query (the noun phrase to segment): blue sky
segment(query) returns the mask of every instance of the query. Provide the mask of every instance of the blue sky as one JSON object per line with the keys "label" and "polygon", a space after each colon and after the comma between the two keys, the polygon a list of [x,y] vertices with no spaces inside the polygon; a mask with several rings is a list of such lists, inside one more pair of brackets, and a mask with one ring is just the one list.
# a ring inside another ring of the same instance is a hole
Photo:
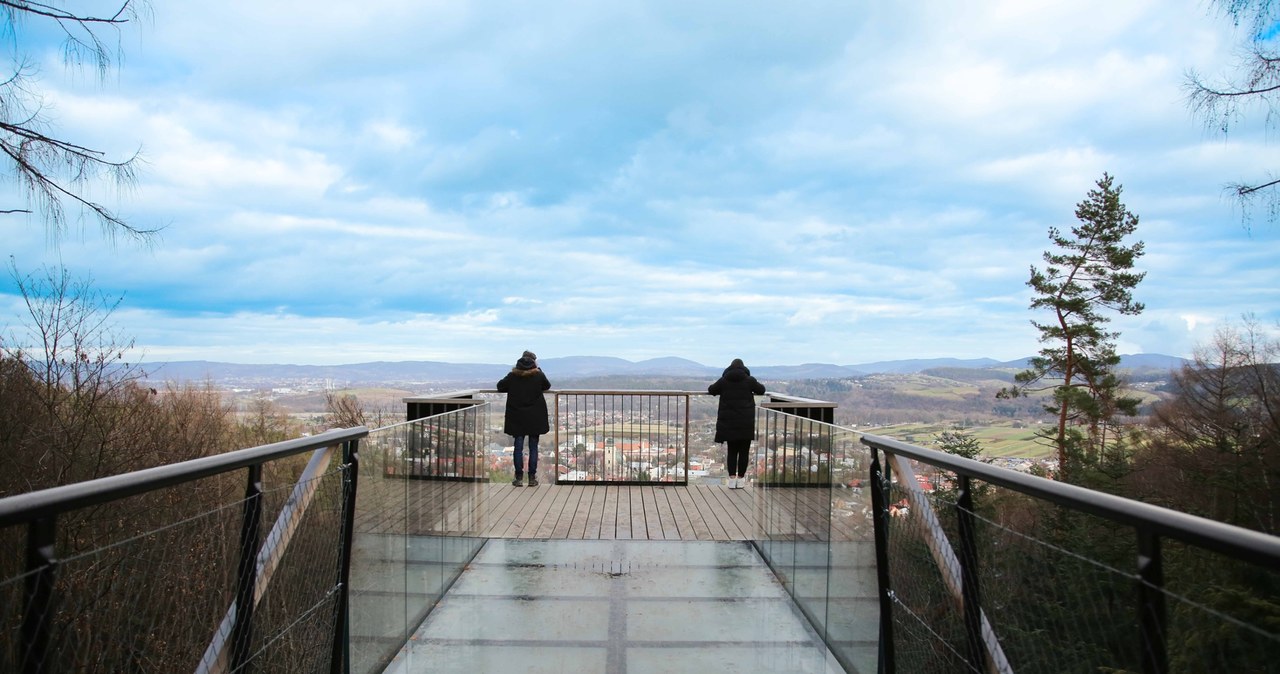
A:
{"label": "blue sky", "polygon": [[[62,136],[122,157],[141,147],[146,162],[138,189],[120,196],[104,186],[93,191],[137,225],[166,227],[154,248],[104,241],[93,224],[52,247],[39,221],[1,216],[2,249],[25,271],[60,262],[122,301],[114,320],[138,344],[137,359],[330,364],[380,360],[511,361],[526,347],[544,356],[605,355],[635,360],[671,355],[715,365],[740,356],[750,364],[855,363],[907,357],[1018,358],[1038,351],[1026,279],[1048,244],[1048,227],[1070,228],[1075,206],[1105,171],[1115,176],[1147,249],[1136,295],[1147,311],[1113,321],[1120,351],[1185,355],[1246,312],[1273,330],[1280,318],[1280,223],[1245,226],[1222,185],[1264,176],[1279,155],[1258,111],[1221,138],[1189,114],[1182,87],[1189,68],[1211,76],[1230,71],[1240,33],[1197,0],[1113,2],[806,2],[549,2],[424,3],[413,0],[344,3],[260,2],[178,3],[156,0],[151,21],[122,33],[123,62],[104,84],[63,69],[56,44],[29,30],[23,43],[41,62],[46,101]],[[11,279],[0,280],[0,319],[10,334],[23,315]]]}

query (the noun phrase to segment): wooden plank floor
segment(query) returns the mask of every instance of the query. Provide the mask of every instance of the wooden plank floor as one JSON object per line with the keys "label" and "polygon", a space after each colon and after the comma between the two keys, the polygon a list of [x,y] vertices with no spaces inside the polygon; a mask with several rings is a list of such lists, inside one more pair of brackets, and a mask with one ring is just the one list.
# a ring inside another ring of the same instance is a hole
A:
{"label": "wooden plank floor", "polygon": [[[544,484],[535,488],[514,486],[503,483],[469,483],[394,480],[366,492],[361,484],[362,513],[357,522],[357,531],[468,535],[491,538],[554,539],[746,540],[773,537],[818,540],[855,540],[860,534],[837,517],[829,517],[832,493],[824,489],[730,489],[716,485],[667,486],[563,485]],[[382,508],[366,506],[382,492]]]}

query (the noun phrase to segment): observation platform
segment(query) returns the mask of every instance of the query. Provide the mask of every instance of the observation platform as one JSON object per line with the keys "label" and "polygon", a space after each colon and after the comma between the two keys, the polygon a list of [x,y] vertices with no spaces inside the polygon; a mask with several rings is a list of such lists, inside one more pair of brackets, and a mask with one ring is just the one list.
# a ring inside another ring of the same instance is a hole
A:
{"label": "observation platform", "polygon": [[1280,659],[1280,634],[1237,595],[1275,604],[1280,538],[860,432],[830,423],[830,404],[800,399],[763,401],[757,408],[753,488],[732,491],[690,458],[705,451],[710,402],[688,391],[553,392],[554,425],[541,487],[512,487],[490,400],[473,396],[411,401],[410,421],[373,430],[357,427],[0,499],[0,611],[10,627],[0,645],[0,669],[30,673],[131,670],[145,660],[155,671],[328,671],[332,674],[424,671],[647,672],[787,671],[791,672],[1044,671],[1266,671]]}
{"label": "observation platform", "polygon": [[[542,484],[537,487],[518,487],[503,483],[468,484],[459,482],[407,481],[402,484],[405,490],[379,508],[369,508],[357,522],[357,532],[382,533],[412,522],[411,532],[449,535],[466,533],[483,538],[505,539],[742,541],[760,539],[757,524],[762,516],[762,506],[757,497],[763,487],[732,489],[719,485],[600,485]],[[832,496],[828,490],[803,488],[782,490],[772,486],[770,504],[774,517],[793,522],[794,538],[814,540],[861,540],[851,525],[831,518]]]}
{"label": "observation platform", "polygon": [[[672,485],[609,485],[545,484],[530,488],[501,483],[400,480],[398,491],[378,508],[366,494],[369,510],[357,522],[353,615],[375,615],[383,609],[377,605],[404,583],[404,568],[417,568],[410,576],[442,580],[443,586],[427,581],[410,594],[406,606],[441,598],[384,669],[387,673],[500,671],[511,666],[523,671],[569,673],[771,671],[829,673],[876,671],[878,615],[873,547],[851,527],[832,520],[832,489],[769,487],[729,488],[716,484]],[[784,575],[800,587],[821,585],[825,600],[839,599],[842,618],[827,625],[827,634],[819,634],[752,541],[764,539],[763,522],[787,522],[788,567]],[[456,568],[456,548],[437,542],[449,540],[483,542],[449,585],[447,569]],[[352,634],[355,652],[382,651],[394,641],[376,633]],[[833,570],[827,552],[831,544],[844,545],[844,568]],[[841,648],[845,665],[831,653],[829,643]]]}

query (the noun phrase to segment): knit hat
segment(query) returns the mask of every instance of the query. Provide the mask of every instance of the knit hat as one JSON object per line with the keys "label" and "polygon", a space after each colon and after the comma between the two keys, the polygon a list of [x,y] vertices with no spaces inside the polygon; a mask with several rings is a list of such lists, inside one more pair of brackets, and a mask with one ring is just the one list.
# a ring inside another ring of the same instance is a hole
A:
{"label": "knit hat", "polygon": [[536,363],[534,359],[527,357],[521,357],[516,364],[516,369],[521,370],[531,370],[536,368]]}
{"label": "knit hat", "polygon": [[537,356],[533,352],[526,350],[522,353],[522,357],[535,361],[537,360]]}

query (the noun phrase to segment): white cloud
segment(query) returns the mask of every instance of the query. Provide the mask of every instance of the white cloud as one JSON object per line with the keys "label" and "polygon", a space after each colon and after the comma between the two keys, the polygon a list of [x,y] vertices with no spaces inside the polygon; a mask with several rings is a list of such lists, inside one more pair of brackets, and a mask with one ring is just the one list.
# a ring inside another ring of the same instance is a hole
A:
{"label": "white cloud", "polygon": [[1047,227],[1070,225],[1074,208],[1105,170],[1117,175],[1146,242],[1143,320],[1122,320],[1125,346],[1182,355],[1216,323],[1250,310],[1269,320],[1280,316],[1277,230],[1241,228],[1219,186],[1274,168],[1274,146],[1254,127],[1223,140],[1199,127],[1180,98],[1186,68],[1221,69],[1230,32],[1194,2],[1014,2],[754,6],[676,3],[426,4],[385,0],[311,13],[296,3],[231,3],[156,11],[156,22],[125,60],[118,83],[101,88],[57,81],[57,123],[102,147],[125,153],[142,146],[149,163],[138,192],[121,202],[127,211],[170,225],[155,250],[103,249],[92,236],[50,250],[41,232],[2,221],[4,248],[25,266],[60,260],[126,299],[127,321],[150,356],[325,362],[410,358],[502,362],[522,349],[642,358],[675,354],[718,364],[730,349],[754,363],[845,362],[928,356],[1019,358],[1037,350],[1025,281],[1047,244]]}

